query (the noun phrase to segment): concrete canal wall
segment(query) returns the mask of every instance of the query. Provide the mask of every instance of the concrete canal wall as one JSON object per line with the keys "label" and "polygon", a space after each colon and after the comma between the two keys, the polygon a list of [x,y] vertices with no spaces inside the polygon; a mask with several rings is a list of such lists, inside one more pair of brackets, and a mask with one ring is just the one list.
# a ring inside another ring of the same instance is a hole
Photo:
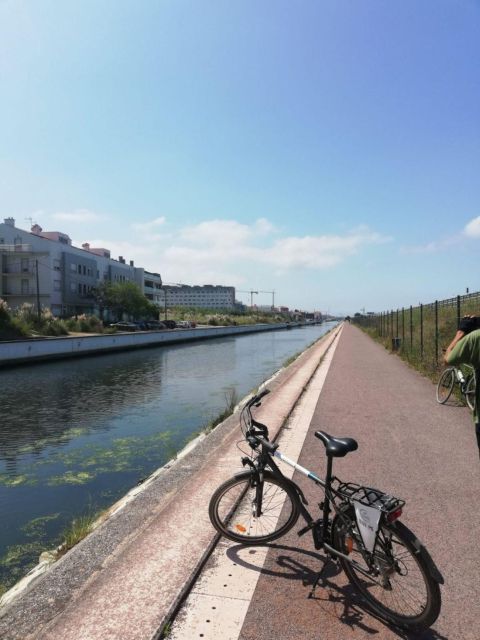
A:
{"label": "concrete canal wall", "polygon": [[122,350],[208,339],[262,331],[270,331],[288,328],[286,322],[276,324],[263,324],[223,327],[210,327],[190,329],[182,329],[125,333],[79,337],[59,337],[0,342],[0,367],[49,360],[82,356],[93,354],[99,354]]}

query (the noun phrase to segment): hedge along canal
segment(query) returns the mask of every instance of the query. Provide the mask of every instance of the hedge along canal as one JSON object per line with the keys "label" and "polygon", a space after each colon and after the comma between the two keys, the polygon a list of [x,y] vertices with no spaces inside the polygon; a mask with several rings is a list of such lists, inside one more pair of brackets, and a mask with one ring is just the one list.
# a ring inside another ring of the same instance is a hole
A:
{"label": "hedge along canal", "polygon": [[99,512],[112,504],[140,481],[166,462],[191,437],[225,409],[227,398],[233,388],[240,398],[280,368],[286,360],[326,333],[335,323],[303,327],[286,331],[257,333],[208,341],[57,362],[0,371],[0,383],[2,391],[0,430],[0,511],[2,515],[0,534],[0,584],[7,588],[25,574],[29,568],[37,563],[39,553],[62,542],[62,533],[74,518]]}

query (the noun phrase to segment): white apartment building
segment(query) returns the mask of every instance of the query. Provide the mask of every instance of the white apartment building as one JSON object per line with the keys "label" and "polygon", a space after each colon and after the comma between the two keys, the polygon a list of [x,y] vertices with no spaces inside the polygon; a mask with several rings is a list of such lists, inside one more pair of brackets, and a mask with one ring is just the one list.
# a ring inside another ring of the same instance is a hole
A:
{"label": "white apartment building", "polygon": [[170,307],[177,306],[182,306],[213,309],[226,309],[230,310],[235,308],[235,287],[208,285],[199,286],[179,285],[164,285],[160,292],[161,304],[165,305],[165,294],[166,296],[166,306]]}
{"label": "white apartment building", "polygon": [[0,225],[0,295],[13,310],[25,302],[51,309],[52,313],[57,316],[96,312],[95,301],[91,291],[102,282],[135,282],[145,295],[156,304],[163,304],[159,297],[159,291],[162,284],[160,274],[147,272],[143,268],[135,267],[132,260],[128,265],[122,255],[117,260],[112,258],[108,249],[91,247],[87,242],[80,248],[72,246],[70,236],[58,231],[44,232],[38,224],[33,225],[30,232],[16,228],[14,218],[7,218]]}

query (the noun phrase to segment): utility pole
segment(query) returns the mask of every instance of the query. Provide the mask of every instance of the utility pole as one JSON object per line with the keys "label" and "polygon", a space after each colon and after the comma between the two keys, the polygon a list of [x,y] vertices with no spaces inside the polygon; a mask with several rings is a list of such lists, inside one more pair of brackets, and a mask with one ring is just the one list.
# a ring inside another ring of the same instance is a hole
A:
{"label": "utility pole", "polygon": [[36,283],[36,290],[37,308],[37,312],[38,320],[40,320],[41,316],[40,303],[39,282],[38,261],[38,259],[35,260]]}

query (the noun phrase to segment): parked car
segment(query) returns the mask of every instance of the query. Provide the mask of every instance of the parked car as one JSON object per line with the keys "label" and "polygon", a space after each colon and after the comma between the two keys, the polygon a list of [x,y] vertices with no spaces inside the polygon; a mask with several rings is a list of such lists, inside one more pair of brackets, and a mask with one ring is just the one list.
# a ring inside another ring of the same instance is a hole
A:
{"label": "parked car", "polygon": [[113,323],[108,326],[115,328],[119,331],[128,331],[132,332],[138,330],[138,327],[136,323],[130,322],[116,322],[118,323]]}
{"label": "parked car", "polygon": [[150,330],[159,330],[166,329],[166,325],[162,322],[154,320],[150,320],[152,321],[147,321],[147,328]]}
{"label": "parked car", "polygon": [[177,323],[177,327],[182,328],[190,328],[192,327],[192,323],[184,320],[185,321],[180,321]]}
{"label": "parked car", "polygon": [[163,322],[167,329],[174,329],[177,327],[177,323],[173,320],[164,320]]}
{"label": "parked car", "polygon": [[136,321],[132,324],[135,324],[139,330],[148,330],[148,322],[143,320],[139,320],[141,321]]}

